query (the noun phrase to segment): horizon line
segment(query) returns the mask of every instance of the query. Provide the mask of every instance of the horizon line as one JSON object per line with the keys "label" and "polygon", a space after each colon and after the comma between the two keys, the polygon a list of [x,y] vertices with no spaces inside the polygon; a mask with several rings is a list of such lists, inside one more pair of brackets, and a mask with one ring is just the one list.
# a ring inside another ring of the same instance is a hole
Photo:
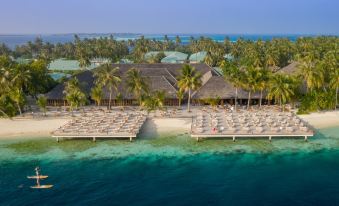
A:
{"label": "horizon line", "polygon": [[209,32],[203,33],[199,32],[195,33],[161,33],[151,33],[145,32],[147,33],[133,32],[75,32],[55,33],[51,33],[45,32],[47,33],[0,33],[0,36],[13,36],[34,35],[72,35],[70,34],[77,35],[75,34],[82,35],[102,34],[106,35],[110,34],[115,35],[113,34],[119,35],[123,34],[124,35],[128,34],[135,35],[187,35],[226,35],[224,36],[231,35],[274,35],[278,36],[283,35],[295,35],[302,36],[300,35],[313,36],[339,36],[339,33],[287,33],[221,33],[215,32],[217,33]]}

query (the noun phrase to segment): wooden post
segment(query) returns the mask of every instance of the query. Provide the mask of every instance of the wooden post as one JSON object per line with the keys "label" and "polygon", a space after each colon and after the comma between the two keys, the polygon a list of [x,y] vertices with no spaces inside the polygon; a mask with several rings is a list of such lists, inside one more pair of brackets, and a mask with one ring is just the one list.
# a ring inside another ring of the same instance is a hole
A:
{"label": "wooden post", "polygon": [[129,138],[130,142],[132,142],[132,137]]}
{"label": "wooden post", "polygon": [[93,142],[96,142],[96,137],[93,137]]}
{"label": "wooden post", "polygon": [[233,138],[233,142],[235,142],[235,136],[233,136],[232,140]]}
{"label": "wooden post", "polygon": [[305,142],[307,142],[308,141],[308,137],[306,135],[305,137]]}
{"label": "wooden post", "polygon": [[57,137],[56,136],[56,141],[59,142],[59,138]]}
{"label": "wooden post", "polygon": [[269,140],[271,143],[272,140],[272,136],[269,136]]}
{"label": "wooden post", "polygon": [[197,142],[199,142],[199,137],[196,137]]}

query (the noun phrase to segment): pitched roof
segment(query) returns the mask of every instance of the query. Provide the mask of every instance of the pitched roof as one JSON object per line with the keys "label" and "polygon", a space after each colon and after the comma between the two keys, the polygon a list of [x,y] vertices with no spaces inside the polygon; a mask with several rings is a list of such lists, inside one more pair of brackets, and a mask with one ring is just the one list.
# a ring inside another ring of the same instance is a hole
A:
{"label": "pitched roof", "polygon": [[293,62],[288,65],[278,70],[277,73],[292,74],[296,74],[298,71],[298,67],[299,63],[297,62]]}
{"label": "pitched roof", "polygon": [[207,54],[207,52],[205,51],[200,51],[202,52],[198,52],[190,55],[192,56],[189,57],[189,61],[192,62],[201,62],[199,63],[203,62]]}
{"label": "pitched roof", "polygon": [[[94,79],[92,71],[87,70],[78,74],[73,77],[70,78],[72,78],[76,77],[79,81],[82,88],[85,93],[89,94],[92,87],[93,87],[94,83]],[[46,99],[65,99],[65,94],[63,93],[65,86],[65,84],[64,83],[60,83],[49,92],[46,94],[44,95],[48,98]]]}
{"label": "pitched roof", "polygon": [[54,72],[49,74],[54,80],[58,80],[64,77],[68,78],[68,77],[72,76],[70,74],[60,73]]}
{"label": "pitched roof", "polygon": [[164,54],[167,56],[161,60],[161,63],[182,63],[186,61],[188,56],[187,54],[180,52],[173,52],[172,54],[168,55]]}
{"label": "pitched roof", "polygon": [[[222,99],[232,99],[236,97],[235,89],[232,84],[224,80],[225,79],[221,76],[212,76],[204,85],[195,92],[192,96],[193,99],[205,99],[209,98],[218,97]],[[248,92],[242,89],[238,89],[238,98],[241,99],[247,99],[248,97]],[[261,96],[257,93],[253,93],[255,94],[251,94],[251,98],[258,98]]]}
{"label": "pitched roof", "polygon": [[[165,93],[165,97],[168,98],[176,98],[176,92],[177,92],[176,88],[172,86],[168,80],[163,76],[147,76],[146,78],[145,76],[145,81],[147,84],[150,92],[160,91],[164,91]],[[116,92],[114,89],[112,92],[112,99],[116,98],[118,94],[122,95],[123,99],[136,99],[136,98],[133,92],[129,91],[127,84],[127,80],[125,75],[122,79],[121,84],[120,83],[118,87]],[[104,90],[104,99],[109,99],[109,91],[107,87],[105,87]]]}
{"label": "pitched roof", "polygon": [[[112,68],[119,67],[119,75],[122,79],[121,83],[118,88],[118,91],[122,94],[125,99],[133,99],[133,94],[129,92],[127,88],[126,81],[127,71],[133,68],[138,69],[143,77],[145,77],[151,91],[164,90],[167,98],[175,98],[177,88],[176,87],[177,79],[180,74],[180,71],[183,65],[184,64],[112,64]],[[83,86],[86,93],[89,94],[91,89],[94,84],[94,80],[93,73],[97,68],[93,70],[87,70],[79,74],[75,75]],[[64,95],[63,92],[64,88],[64,84],[59,84],[48,93],[45,95],[49,99],[64,99]],[[203,75],[209,73],[213,74],[210,67],[205,64],[194,64],[194,66],[198,72],[199,72]],[[110,96],[109,95],[108,90],[104,89],[106,97]],[[117,96],[113,93],[113,97]]]}
{"label": "pitched roof", "polygon": [[[79,65],[79,61],[75,60],[60,59],[56,59],[49,64],[48,69],[51,70],[77,70],[81,69]],[[92,69],[98,66],[96,63],[91,63],[91,65],[86,69]]]}

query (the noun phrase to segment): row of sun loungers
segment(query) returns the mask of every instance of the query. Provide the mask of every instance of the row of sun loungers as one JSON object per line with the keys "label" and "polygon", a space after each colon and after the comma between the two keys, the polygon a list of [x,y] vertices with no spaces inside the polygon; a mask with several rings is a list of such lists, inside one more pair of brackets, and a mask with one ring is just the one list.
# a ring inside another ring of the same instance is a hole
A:
{"label": "row of sun loungers", "polygon": [[199,135],[250,135],[282,135],[309,135],[314,134],[301,119],[289,112],[272,112],[263,111],[251,112],[247,111],[235,112],[228,112],[226,109],[221,111],[211,112],[200,111],[193,120],[192,129],[192,134]]}
{"label": "row of sun loungers", "polygon": [[93,137],[97,136],[102,137],[135,137],[139,131],[146,119],[146,115],[141,112],[116,112],[112,113],[108,112],[103,113],[93,112],[87,112],[80,117],[74,119],[66,124],[62,126],[52,133],[54,137],[55,136],[63,136],[86,137]]}

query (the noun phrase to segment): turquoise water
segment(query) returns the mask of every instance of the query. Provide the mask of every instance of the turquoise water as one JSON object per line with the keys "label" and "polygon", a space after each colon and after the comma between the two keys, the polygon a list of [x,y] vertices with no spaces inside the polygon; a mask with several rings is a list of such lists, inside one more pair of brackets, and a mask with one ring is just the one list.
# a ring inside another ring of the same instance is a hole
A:
{"label": "turquoise water", "polygon": [[[30,205],[34,204],[53,205],[91,205],[95,204],[106,205],[189,205],[339,205],[339,127],[320,130],[317,136],[306,142],[301,139],[290,140],[274,139],[271,144],[266,140],[240,140],[234,143],[230,140],[210,140],[197,143],[184,134],[176,135],[167,134],[153,139],[140,139],[131,143],[127,141],[99,141],[95,143],[87,140],[81,141],[64,141],[57,143],[50,138],[23,140],[1,140],[0,145],[0,199],[1,205]],[[28,187],[35,182],[26,179],[26,175],[32,175],[34,167],[38,165],[42,167],[43,173],[51,176],[43,183],[54,184],[54,188],[47,190],[33,190]]]}
{"label": "turquoise water", "polygon": [[[190,37],[198,38],[201,36],[212,38],[213,40],[221,42],[224,41],[225,36],[229,37],[231,41],[235,41],[241,37],[245,39],[252,40],[262,39],[265,40],[269,40],[273,38],[287,38],[291,40],[291,41],[295,41],[298,37],[305,36],[313,36],[311,35],[296,35],[290,34],[272,35],[260,34],[262,35],[254,34],[195,34],[172,34],[167,37],[175,42],[176,35],[179,35],[181,39],[183,44],[187,44],[190,40]],[[38,35],[0,35],[0,43],[6,43],[10,48],[15,48],[15,46],[24,44],[30,41],[34,41],[37,37],[41,37],[44,41],[52,43],[63,43],[70,42],[74,41],[74,34],[44,34]],[[140,38],[141,35],[146,36],[144,37],[150,39],[163,40],[164,38],[164,34],[117,34],[113,34],[117,40],[124,40]],[[99,34],[79,34],[79,38],[91,38],[108,37],[112,34],[97,33]]]}

